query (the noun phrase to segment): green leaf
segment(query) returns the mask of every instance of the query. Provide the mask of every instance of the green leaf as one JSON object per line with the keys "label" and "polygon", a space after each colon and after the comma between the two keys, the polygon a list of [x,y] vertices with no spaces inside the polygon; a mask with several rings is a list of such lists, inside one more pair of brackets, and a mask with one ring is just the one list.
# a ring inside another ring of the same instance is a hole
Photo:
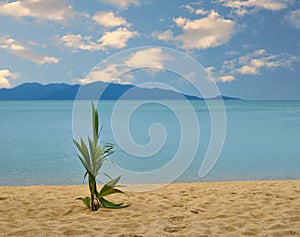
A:
{"label": "green leaf", "polygon": [[74,139],[73,138],[73,142],[76,146],[78,150],[82,153],[81,151],[82,149],[79,143]]}
{"label": "green leaf", "polygon": [[99,130],[99,117],[98,112],[95,107],[94,102],[92,102],[92,117],[93,133],[95,143],[97,140],[98,142],[99,134],[98,136]]}
{"label": "green leaf", "polygon": [[107,208],[118,209],[125,208],[129,206],[131,205],[122,205],[125,203],[120,203],[118,204],[111,202],[107,200],[102,197],[99,200],[103,206],[103,207]]}
{"label": "green leaf", "polygon": [[89,145],[90,155],[92,158],[94,154],[94,150],[96,150],[94,148],[95,146],[91,140],[89,136],[88,138]]}
{"label": "green leaf", "polygon": [[98,139],[99,127],[99,117],[97,109],[95,112],[95,126],[94,124],[95,128],[95,134],[97,135],[97,139]]}
{"label": "green leaf", "polygon": [[89,210],[91,207],[91,201],[90,197],[86,197],[84,198],[76,198],[76,200],[81,200],[87,207]]}
{"label": "green leaf", "polygon": [[[78,156],[81,162],[85,168],[87,173],[90,173],[90,169],[89,168],[91,167],[87,167],[87,165],[84,160],[79,154]],[[85,174],[84,178],[86,176]]]}
{"label": "green leaf", "polygon": [[98,133],[98,138],[99,138],[101,133],[103,129],[103,125],[101,125],[100,131]]}
{"label": "green leaf", "polygon": [[111,186],[109,187],[114,187],[119,181],[121,177],[122,176],[118,176],[118,177],[106,183],[106,185]]}
{"label": "green leaf", "polygon": [[119,176],[113,180],[110,181],[105,184],[102,188],[99,193],[100,193],[101,196],[105,196],[103,195],[102,194],[102,193],[106,193],[109,189],[113,188],[119,180],[120,180],[121,176]]}
{"label": "green leaf", "polygon": [[117,193],[124,194],[128,196],[128,194],[118,189],[114,188],[110,188],[104,191],[104,192],[101,190],[98,195],[98,199],[100,199],[102,197],[113,194]]}
{"label": "green leaf", "polygon": [[103,158],[105,158],[110,155],[114,152],[113,149],[113,145],[109,144],[106,144],[103,149]]}
{"label": "green leaf", "polygon": [[96,156],[95,152],[96,154],[95,144],[93,144],[90,138],[91,137],[88,137],[89,147],[90,156],[91,160],[91,171],[96,177],[97,173],[97,172],[94,171],[95,167],[94,169],[96,161]]}
{"label": "green leaf", "polygon": [[88,173],[89,172],[86,172],[83,178],[83,183],[85,179]]}
{"label": "green leaf", "polygon": [[82,150],[81,152],[85,160],[89,167],[91,167],[90,160],[90,158],[88,150],[86,145],[82,138],[81,139],[81,146]]}
{"label": "green leaf", "polygon": [[103,172],[103,174],[107,177],[112,180],[111,175],[110,177],[107,173]]}
{"label": "green leaf", "polygon": [[116,188],[114,188],[119,180],[121,176],[117,177],[116,179],[112,180],[104,185],[100,191],[98,195],[98,199],[99,198],[109,195],[117,193],[124,194],[128,196],[128,194]]}

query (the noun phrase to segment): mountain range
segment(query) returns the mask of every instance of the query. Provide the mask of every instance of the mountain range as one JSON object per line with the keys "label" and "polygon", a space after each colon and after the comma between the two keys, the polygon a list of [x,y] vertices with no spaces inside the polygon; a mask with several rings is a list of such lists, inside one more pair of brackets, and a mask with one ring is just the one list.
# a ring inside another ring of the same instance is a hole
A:
{"label": "mountain range", "polygon": [[[98,82],[83,85],[76,84],[72,85],[61,83],[53,83],[45,85],[37,83],[25,83],[13,88],[4,88],[0,89],[0,100],[73,100],[76,98],[78,90],[80,89],[77,99],[98,99],[99,95],[102,94],[100,98],[102,100],[111,100],[126,99],[130,100],[139,99],[179,99],[198,100],[202,100],[204,99],[196,96],[183,94],[174,91],[157,88],[144,88],[132,85]],[[215,99],[234,100],[240,98],[236,98],[225,96],[219,96],[209,99]]]}

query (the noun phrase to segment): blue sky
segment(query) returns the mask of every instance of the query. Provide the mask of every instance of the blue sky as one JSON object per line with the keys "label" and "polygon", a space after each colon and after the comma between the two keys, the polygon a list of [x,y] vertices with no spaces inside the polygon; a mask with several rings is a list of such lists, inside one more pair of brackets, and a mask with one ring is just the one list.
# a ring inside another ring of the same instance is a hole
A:
{"label": "blue sky", "polygon": [[[27,82],[38,82],[44,84],[55,82],[74,83],[86,83],[94,80],[85,80],[88,72],[102,60],[125,49],[146,46],[159,46],[172,48],[187,53],[199,61],[213,77],[222,94],[249,99],[300,99],[300,2],[296,0],[215,0],[211,1],[145,0],[97,0],[93,1],[37,0],[25,0],[21,1],[0,1],[0,87],[12,87]],[[150,60],[163,67],[164,57],[158,50],[142,51],[136,60]],[[96,77],[108,81],[111,70]],[[117,83],[135,83],[132,81],[120,78]],[[158,72],[157,77],[164,75]]]}

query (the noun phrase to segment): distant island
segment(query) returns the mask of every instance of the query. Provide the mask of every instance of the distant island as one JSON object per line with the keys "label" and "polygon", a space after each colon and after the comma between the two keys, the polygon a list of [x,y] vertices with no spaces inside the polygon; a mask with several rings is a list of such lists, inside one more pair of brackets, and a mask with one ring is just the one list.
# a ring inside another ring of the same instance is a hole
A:
{"label": "distant island", "polygon": [[[0,89],[0,100],[74,100],[80,87],[80,96],[76,99],[98,99],[99,95],[102,94],[99,100],[117,100],[121,99],[134,100],[143,99],[141,100],[156,99],[177,99],[200,100],[204,100],[204,99],[196,96],[188,95],[173,91],[157,88],[144,88],[132,85],[98,82],[83,85],[76,84],[72,85],[61,83],[53,83],[45,85],[38,83],[25,83],[13,88],[4,88]],[[240,99],[226,96],[218,96],[210,99],[218,99],[222,98],[224,100],[238,100]]]}

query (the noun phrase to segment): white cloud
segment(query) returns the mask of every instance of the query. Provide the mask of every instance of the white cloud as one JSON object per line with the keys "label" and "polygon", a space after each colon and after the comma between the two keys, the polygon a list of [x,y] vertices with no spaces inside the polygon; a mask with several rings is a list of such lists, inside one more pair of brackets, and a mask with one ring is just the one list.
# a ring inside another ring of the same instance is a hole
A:
{"label": "white cloud", "polygon": [[63,45],[76,51],[78,50],[93,51],[103,50],[104,48],[102,45],[92,41],[92,37],[90,36],[88,36],[84,37],[79,34],[68,34],[70,35],[66,35],[62,36],[59,40],[59,43],[63,44]]}
{"label": "white cloud", "polygon": [[4,69],[2,70],[0,70],[0,88],[10,88],[11,86],[9,80],[10,79],[15,79],[19,77],[20,75],[19,73],[15,73],[8,71],[10,70]]}
{"label": "white cloud", "polygon": [[268,10],[275,11],[287,8],[289,4],[290,4],[294,1],[290,0],[248,0],[248,5],[253,6],[257,8],[265,9]]}
{"label": "white cloud", "polygon": [[173,32],[169,29],[163,32],[152,32],[151,36],[158,39],[158,40],[165,41],[169,41],[173,40]]}
{"label": "white cloud", "polygon": [[201,18],[193,20],[183,17],[178,17],[173,19],[177,26],[183,30],[183,33],[174,36],[174,34],[170,28],[164,32],[152,32],[152,36],[160,40],[165,41],[173,41],[178,44],[181,48],[186,49],[204,49],[212,47],[216,47],[220,46],[229,42],[231,38],[235,31],[235,22],[231,20],[225,19],[216,12],[215,11],[211,11],[208,16]]}
{"label": "white cloud", "polygon": [[289,5],[293,3],[293,0],[220,0],[218,1],[228,8],[232,8],[234,12],[238,15],[242,16],[246,14],[249,14],[261,9],[267,10],[276,11],[287,8]]}
{"label": "white cloud", "polygon": [[58,22],[65,23],[75,15],[74,11],[72,10],[72,6],[68,4],[65,0],[25,0],[21,1],[16,1],[0,3],[0,14],[7,15],[17,18],[30,17],[34,18],[38,20],[46,20]]}
{"label": "white cloud", "polygon": [[213,76],[216,81],[226,82],[230,82],[235,80],[238,75],[256,75],[260,74],[264,71],[268,71],[273,70],[280,68],[287,68],[292,69],[293,64],[297,61],[299,61],[295,56],[288,54],[284,53],[280,54],[273,54],[267,53],[267,51],[263,49],[259,49],[261,50],[256,50],[251,53],[241,56],[232,60],[226,60],[223,65],[220,71],[215,73],[215,67],[209,67],[205,69]]}
{"label": "white cloud", "polygon": [[91,83],[93,82],[100,81],[108,83],[128,84],[129,82],[130,84],[130,80],[121,80],[118,76],[122,74],[123,71],[125,74],[125,68],[121,66],[116,64],[113,64],[103,69],[94,70],[90,73],[83,79],[79,79],[78,81],[83,84]]}
{"label": "white cloud", "polygon": [[107,28],[111,28],[119,26],[125,26],[129,27],[131,25],[127,23],[126,19],[115,15],[114,12],[97,12],[93,17],[94,21],[98,24],[102,26]]}
{"label": "white cloud", "polygon": [[132,38],[138,35],[139,34],[135,31],[131,31],[124,27],[120,28],[119,28],[114,31],[110,32],[104,32],[103,36],[98,40],[99,43],[105,47],[118,48],[123,48],[127,46],[127,41]]}
{"label": "white cloud", "polygon": [[192,14],[195,13],[195,9],[190,5],[188,4],[186,5],[182,5],[181,8],[185,9],[190,13]]}
{"label": "white cloud", "polygon": [[131,31],[124,27],[121,27],[113,31],[108,31],[104,32],[103,36],[96,41],[97,42],[93,41],[93,40],[91,36],[87,36],[85,37],[79,34],[75,35],[76,34],[71,34],[62,36],[59,40],[59,43],[63,44],[65,46],[74,50],[75,51],[79,50],[92,51],[96,51],[105,50],[108,48],[123,48],[127,46],[127,44],[128,40],[138,35],[139,34],[135,31]]}
{"label": "white cloud", "polygon": [[85,78],[79,80],[79,82],[84,84],[93,82],[97,81],[117,83],[124,84],[133,83],[134,79],[128,72],[132,70],[138,69],[146,67],[145,71],[152,74],[158,71],[156,70],[164,70],[164,65],[165,61],[169,60],[173,60],[170,56],[163,53],[162,49],[158,48],[151,48],[147,49],[142,49],[130,55],[124,59],[122,64],[111,64],[104,68],[99,68],[93,71]]}
{"label": "white cloud", "polygon": [[174,22],[178,25],[177,26],[181,27],[185,25],[185,24],[188,19],[183,17],[178,17],[174,19],[173,18]]}
{"label": "white cloud", "polygon": [[218,79],[218,81],[225,82],[231,82],[235,80],[235,77],[232,75],[222,75],[224,76],[220,76]]}
{"label": "white cloud", "polygon": [[138,68],[143,67],[146,65],[148,66],[146,67],[162,68],[162,70],[164,66],[164,62],[167,60],[172,60],[172,58],[168,55],[164,54],[160,48],[151,48],[149,49],[141,50],[133,54],[126,60],[125,61],[126,66],[133,68]]}
{"label": "white cloud", "polygon": [[203,9],[198,9],[194,12],[198,15],[205,15],[209,12]]}
{"label": "white cloud", "polygon": [[296,9],[298,10],[291,11],[289,15],[286,16],[286,19],[290,21],[297,29],[300,29],[300,9]]}
{"label": "white cloud", "polygon": [[186,10],[190,13],[193,14],[201,15],[205,15],[210,11],[207,11],[203,9],[200,8],[196,9],[190,5],[188,4],[186,5],[181,5],[181,9],[182,8]]}
{"label": "white cloud", "polygon": [[177,25],[183,29],[184,33],[176,36],[175,41],[179,42],[183,49],[204,49],[212,47],[217,47],[221,45],[226,44],[231,38],[235,31],[235,21],[225,19],[216,12],[212,10],[209,15],[203,18],[192,20],[182,17],[175,18],[174,21]]}
{"label": "white cloud", "polygon": [[[31,49],[30,47],[22,44],[12,38],[0,37],[0,48],[4,49],[11,53],[12,54],[19,56],[18,57],[26,59],[31,61],[40,65],[47,63],[58,63],[59,59],[58,58],[40,54]],[[31,44],[32,46],[32,42],[28,44],[30,45]]]}
{"label": "white cloud", "polygon": [[206,68],[205,68],[207,72],[212,74],[215,70],[215,67],[211,66],[210,66]]}
{"label": "white cloud", "polygon": [[294,56],[287,54],[269,54],[264,50],[257,50],[252,53],[246,55],[239,58],[237,63],[239,67],[235,69],[235,72],[244,75],[255,75],[260,74],[262,70],[266,69],[285,68],[291,68],[293,63],[298,59]]}
{"label": "white cloud", "polygon": [[[207,67],[206,70],[211,76],[214,81],[219,82],[231,82],[235,80],[235,79],[234,75],[222,75],[222,73],[218,72],[220,73],[215,72],[215,67],[211,66],[209,67]],[[207,79],[211,80],[210,78]]]}
{"label": "white cloud", "polygon": [[127,9],[129,5],[136,5],[136,6],[140,5],[140,0],[100,0],[100,1],[114,6],[120,9]]}

